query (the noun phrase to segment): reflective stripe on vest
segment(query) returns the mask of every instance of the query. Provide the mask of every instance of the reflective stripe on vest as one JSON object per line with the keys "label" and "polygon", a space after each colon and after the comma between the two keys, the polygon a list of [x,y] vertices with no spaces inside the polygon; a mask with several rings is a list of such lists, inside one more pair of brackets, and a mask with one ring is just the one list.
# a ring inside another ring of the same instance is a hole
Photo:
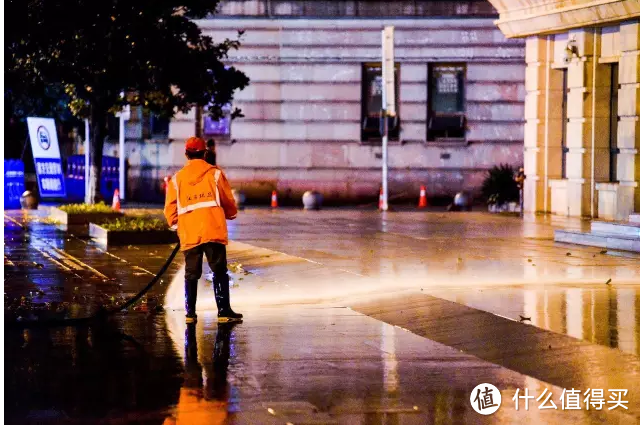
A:
{"label": "reflective stripe on vest", "polygon": [[218,186],[218,182],[221,172],[220,170],[216,170],[214,177],[215,189],[215,193],[216,201],[206,201],[200,202],[186,206],[187,207],[182,207],[180,203],[179,192],[179,188],[177,180],[177,172],[172,178],[173,184],[176,191],[177,211],[178,216],[189,212],[198,209],[203,208],[220,207],[220,202]]}

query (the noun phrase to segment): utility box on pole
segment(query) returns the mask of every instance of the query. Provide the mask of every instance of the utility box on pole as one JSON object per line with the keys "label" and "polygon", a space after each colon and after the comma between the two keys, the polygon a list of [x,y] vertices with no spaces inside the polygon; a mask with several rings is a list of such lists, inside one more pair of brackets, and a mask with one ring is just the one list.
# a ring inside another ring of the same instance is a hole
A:
{"label": "utility box on pole", "polygon": [[381,211],[388,211],[388,201],[389,197],[388,186],[388,117],[395,117],[396,113],[395,106],[395,73],[394,50],[394,26],[386,26],[382,31],[382,108],[380,116],[382,123],[382,194]]}

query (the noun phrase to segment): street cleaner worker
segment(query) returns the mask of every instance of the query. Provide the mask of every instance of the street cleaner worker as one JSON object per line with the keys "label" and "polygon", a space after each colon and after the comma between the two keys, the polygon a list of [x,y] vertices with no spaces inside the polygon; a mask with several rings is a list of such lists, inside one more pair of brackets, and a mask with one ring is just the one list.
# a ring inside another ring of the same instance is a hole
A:
{"label": "street cleaner worker", "polygon": [[236,219],[237,209],[229,183],[221,169],[204,161],[206,148],[205,141],[197,136],[187,139],[185,146],[186,165],[168,181],[164,212],[167,222],[173,229],[177,229],[181,249],[185,257],[185,306],[187,323],[196,322],[196,306],[198,281],[202,274],[203,255],[205,255],[209,265],[214,274],[213,284],[218,312],[218,322],[238,321],[242,319],[242,315],[233,311],[230,306],[229,281],[227,270],[226,245],[228,244],[228,235],[226,221]]}

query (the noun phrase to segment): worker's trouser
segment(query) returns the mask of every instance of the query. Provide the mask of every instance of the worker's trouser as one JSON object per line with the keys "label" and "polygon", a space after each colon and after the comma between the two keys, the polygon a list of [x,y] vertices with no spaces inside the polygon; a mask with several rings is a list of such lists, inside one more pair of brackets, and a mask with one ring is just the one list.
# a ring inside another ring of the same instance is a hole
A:
{"label": "worker's trouser", "polygon": [[211,242],[202,244],[188,250],[184,251],[185,260],[186,264],[185,269],[185,308],[189,316],[195,315],[195,311],[197,296],[197,284],[202,274],[203,256],[206,256],[209,265],[214,274],[214,289],[216,298],[216,302],[219,310],[229,307],[229,278],[227,272],[226,245]]}

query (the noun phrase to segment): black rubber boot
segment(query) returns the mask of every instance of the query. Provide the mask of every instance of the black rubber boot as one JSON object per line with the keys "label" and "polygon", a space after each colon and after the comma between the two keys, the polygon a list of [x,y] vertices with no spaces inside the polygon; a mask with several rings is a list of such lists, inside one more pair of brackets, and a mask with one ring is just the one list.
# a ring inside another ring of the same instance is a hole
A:
{"label": "black rubber boot", "polygon": [[196,312],[197,290],[198,280],[185,280],[185,299],[186,321],[188,323],[196,322],[197,318]]}
{"label": "black rubber boot", "polygon": [[216,302],[218,309],[218,322],[223,322],[238,321],[243,318],[242,314],[236,313],[232,310],[230,306],[229,283],[229,279],[228,274],[214,274],[214,280],[213,284]]}

